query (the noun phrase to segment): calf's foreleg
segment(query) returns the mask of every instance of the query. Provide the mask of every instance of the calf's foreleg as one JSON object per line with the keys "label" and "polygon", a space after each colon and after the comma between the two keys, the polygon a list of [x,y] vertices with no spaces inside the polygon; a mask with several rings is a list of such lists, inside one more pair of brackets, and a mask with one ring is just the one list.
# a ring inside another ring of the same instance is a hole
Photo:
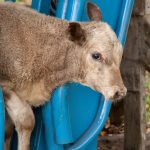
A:
{"label": "calf's foreleg", "polygon": [[16,93],[10,90],[4,90],[4,96],[6,108],[7,111],[15,126],[16,130],[18,134],[18,150],[29,150],[30,148],[30,139],[31,133],[34,127],[35,121],[34,115],[30,105],[28,104],[24,101],[19,98]]}
{"label": "calf's foreleg", "polygon": [[7,112],[6,110],[5,112],[5,137],[4,150],[10,150],[10,145],[12,134],[13,136],[14,125]]}

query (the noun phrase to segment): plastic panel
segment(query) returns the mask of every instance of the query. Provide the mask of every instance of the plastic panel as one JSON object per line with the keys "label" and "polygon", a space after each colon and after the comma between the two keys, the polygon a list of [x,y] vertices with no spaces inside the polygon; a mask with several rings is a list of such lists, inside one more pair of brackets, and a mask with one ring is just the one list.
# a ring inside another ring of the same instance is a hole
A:
{"label": "plastic panel", "polygon": [[51,0],[32,0],[32,8],[42,13],[44,13],[48,15],[50,12],[50,8]]}
{"label": "plastic panel", "polygon": [[0,89],[0,150],[3,150],[4,148],[4,141],[5,127],[5,112],[4,101],[1,86]]}

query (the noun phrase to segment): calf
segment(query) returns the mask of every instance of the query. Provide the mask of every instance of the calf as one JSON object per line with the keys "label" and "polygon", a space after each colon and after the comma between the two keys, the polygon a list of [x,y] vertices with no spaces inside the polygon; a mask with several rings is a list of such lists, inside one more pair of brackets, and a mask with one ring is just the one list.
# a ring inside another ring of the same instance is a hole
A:
{"label": "calf", "polygon": [[[0,6],[0,84],[3,90],[6,108],[7,111],[18,132],[18,150],[25,150],[29,149],[29,145],[30,137],[35,121],[31,106],[40,106],[50,99],[52,91],[55,87],[62,85],[67,82],[78,82],[95,90],[102,93],[107,98],[105,99],[117,100],[125,96],[126,90],[121,77],[119,68],[123,50],[115,34],[109,26],[105,23],[101,22],[101,14],[98,8],[94,4],[88,3],[87,8],[88,15],[92,22],[84,23],[70,22],[43,15],[23,6],[20,6],[16,4],[6,3],[1,3]],[[6,131],[7,138],[11,136],[10,132]]]}

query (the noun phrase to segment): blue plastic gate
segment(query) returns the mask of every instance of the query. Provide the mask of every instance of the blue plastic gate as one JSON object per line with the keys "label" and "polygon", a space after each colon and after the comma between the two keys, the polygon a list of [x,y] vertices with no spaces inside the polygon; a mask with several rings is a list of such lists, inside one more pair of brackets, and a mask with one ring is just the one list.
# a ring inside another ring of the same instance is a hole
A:
{"label": "blue plastic gate", "polygon": [[[51,101],[46,104],[42,107],[34,110],[36,118],[36,125],[31,138],[31,150],[96,150],[98,134],[99,134],[103,127],[109,114],[111,104],[110,101],[104,99],[102,95],[92,90],[77,83],[67,84],[56,89],[53,94]],[[129,22],[133,6],[134,0],[116,0],[112,1],[108,0],[58,0],[56,8],[56,16],[60,18],[69,20],[74,21],[89,21],[86,12],[86,3],[90,1],[96,4],[100,8],[103,17],[103,21],[108,22],[116,33],[123,46],[124,46],[125,41]],[[50,11],[51,1],[49,0],[32,0],[32,8],[40,12],[48,15]],[[0,92],[0,138],[2,139],[0,142],[0,150],[3,150],[4,134],[4,107],[3,103],[2,92]],[[12,142],[11,150],[16,150],[17,137],[15,132]]]}

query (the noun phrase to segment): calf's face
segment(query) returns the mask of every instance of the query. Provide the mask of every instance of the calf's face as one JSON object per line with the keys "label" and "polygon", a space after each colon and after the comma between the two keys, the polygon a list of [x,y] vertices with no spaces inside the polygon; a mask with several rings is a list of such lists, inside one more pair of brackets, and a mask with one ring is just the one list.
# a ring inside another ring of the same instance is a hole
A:
{"label": "calf's face", "polygon": [[70,31],[77,31],[71,36],[76,36],[78,40],[78,41],[82,41],[84,43],[81,47],[80,51],[82,56],[80,58],[81,64],[85,64],[83,66],[84,74],[84,78],[79,82],[81,82],[85,85],[89,86],[95,90],[102,93],[105,97],[106,99],[117,100],[118,100],[125,96],[127,91],[123,83],[120,72],[120,69],[119,69],[123,51],[122,47],[115,34],[111,28],[105,23],[101,22],[101,14],[99,10],[94,4],[88,3],[87,8],[89,18],[94,21],[87,24],[70,23],[70,28],[71,28],[75,29]]}
{"label": "calf's face", "polygon": [[103,23],[97,23],[99,24],[95,25],[96,27],[89,35],[87,41],[88,41],[85,49],[86,49],[84,53],[85,63],[85,78],[84,80],[85,84],[102,93],[107,99],[116,100],[120,99],[126,95],[126,89],[123,83],[120,72],[120,68],[119,70],[123,50],[122,47],[115,34],[107,24]]}

